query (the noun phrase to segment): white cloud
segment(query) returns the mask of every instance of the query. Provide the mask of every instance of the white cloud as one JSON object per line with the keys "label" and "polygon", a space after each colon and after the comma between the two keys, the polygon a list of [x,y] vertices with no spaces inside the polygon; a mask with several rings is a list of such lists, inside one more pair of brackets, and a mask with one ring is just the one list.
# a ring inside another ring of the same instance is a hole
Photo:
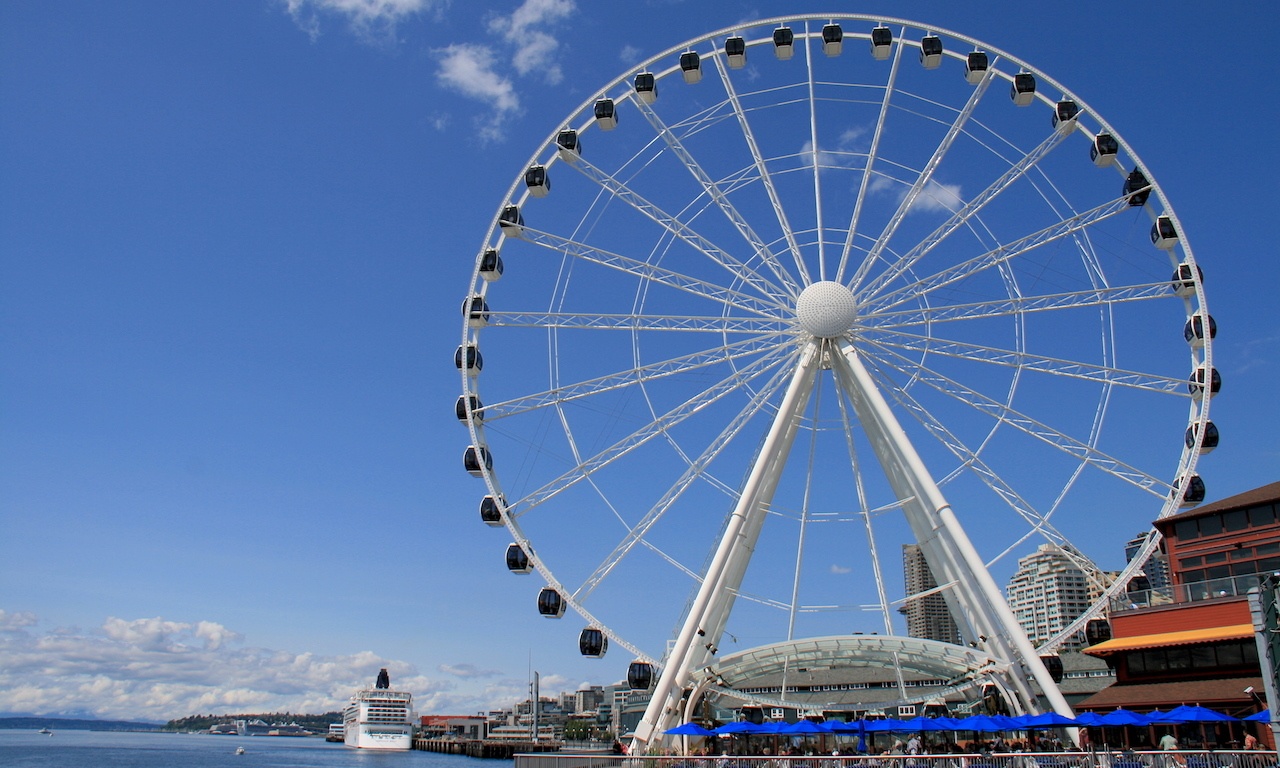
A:
{"label": "white cloud", "polygon": [[469,678],[492,677],[502,674],[499,670],[483,669],[479,668],[472,664],[467,664],[442,664],[437,667],[440,672],[462,678]]}
{"label": "white cloud", "polygon": [[837,575],[847,574],[852,572],[852,568],[843,566],[836,564],[832,564],[830,567],[830,573]]}
{"label": "white cloud", "polygon": [[555,59],[560,43],[555,36],[536,27],[552,25],[571,15],[576,8],[574,0],[525,0],[511,15],[491,18],[488,25],[490,31],[501,36],[505,41],[516,47],[512,56],[512,63],[520,75],[540,74],[545,81],[551,84],[559,83],[563,78],[563,73]]}
{"label": "white cloud", "polygon": [[640,60],[641,54],[641,50],[634,45],[626,44],[621,49],[619,53],[620,60],[625,64],[635,64]]}
{"label": "white cloud", "polygon": [[[358,687],[372,683],[381,667],[389,669],[393,683],[415,693],[415,706],[421,712],[470,713],[515,701],[523,687],[515,681],[483,691],[459,691],[452,682],[420,675],[411,664],[366,651],[334,657],[247,646],[242,635],[211,621],[181,622],[158,617],[128,620],[110,616],[93,632],[63,627],[44,632],[33,629],[39,622],[33,614],[0,612],[0,711],[158,721],[199,713],[236,713],[283,711],[319,713],[339,709]],[[472,668],[465,664],[454,664],[455,669]]]}
{"label": "white cloud", "polygon": [[[908,211],[912,213],[919,212],[933,213],[940,212],[954,212],[964,205],[960,184],[944,184],[931,179],[916,197]],[[867,187],[870,193],[896,193],[896,199],[901,202],[910,190],[910,186],[883,176],[876,176]]]}
{"label": "white cloud", "polygon": [[500,111],[514,110],[520,105],[511,81],[496,72],[494,65],[494,53],[489,49],[476,44],[458,43],[439,50],[440,68],[437,77],[441,84],[466,96],[487,102]]}
{"label": "white cloud", "polygon": [[330,15],[345,18],[351,28],[360,36],[371,39],[393,39],[397,23],[405,18],[444,4],[448,0],[284,0],[288,12],[297,24],[314,40],[320,35],[320,15]]}

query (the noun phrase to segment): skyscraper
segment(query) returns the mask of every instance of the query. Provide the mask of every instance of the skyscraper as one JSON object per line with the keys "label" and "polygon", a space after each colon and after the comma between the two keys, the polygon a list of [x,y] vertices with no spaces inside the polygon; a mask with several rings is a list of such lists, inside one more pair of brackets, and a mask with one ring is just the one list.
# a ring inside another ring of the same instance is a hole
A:
{"label": "skyscraper", "polygon": [[[1034,646],[1039,645],[1055,635],[1090,607],[1090,586],[1085,571],[1057,546],[1046,542],[1035,552],[1019,560],[1019,567],[1006,589],[1009,605]],[[1068,643],[1063,646],[1069,648],[1079,644]]]}
{"label": "skyscraper", "polygon": [[[1167,556],[1162,550],[1155,550],[1142,568],[1142,572],[1146,576],[1150,590],[1163,590],[1169,587],[1171,583],[1169,565]],[[1138,551],[1145,542],[1149,532],[1143,531],[1125,544],[1125,552],[1126,562],[1132,561]]]}
{"label": "skyscraper", "polygon": [[[950,613],[942,593],[935,593],[920,598],[907,600],[901,611],[907,617],[907,636],[960,644],[959,631]],[[914,544],[903,545],[903,560],[905,589],[908,596],[934,589],[937,584],[920,547]]]}

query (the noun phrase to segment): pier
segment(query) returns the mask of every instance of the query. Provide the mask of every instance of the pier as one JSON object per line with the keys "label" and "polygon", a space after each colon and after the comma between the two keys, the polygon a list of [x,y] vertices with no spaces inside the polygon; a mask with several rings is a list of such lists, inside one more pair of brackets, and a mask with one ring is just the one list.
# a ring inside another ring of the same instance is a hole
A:
{"label": "pier", "polygon": [[558,752],[561,744],[555,741],[542,741],[536,742],[524,740],[494,739],[419,738],[413,740],[413,749],[423,751],[463,755],[471,757],[512,760],[515,754]]}

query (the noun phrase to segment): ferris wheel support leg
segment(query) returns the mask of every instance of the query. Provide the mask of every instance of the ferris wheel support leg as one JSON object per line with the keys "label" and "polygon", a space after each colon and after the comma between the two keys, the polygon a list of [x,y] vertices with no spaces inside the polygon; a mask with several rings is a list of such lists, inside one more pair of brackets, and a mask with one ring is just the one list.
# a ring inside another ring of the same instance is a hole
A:
{"label": "ferris wheel support leg", "polygon": [[1029,682],[1034,679],[1053,710],[1067,717],[1075,716],[1020,625],[979,555],[858,355],[852,343],[843,339],[837,342],[838,354],[833,354],[831,363],[852,402],[870,442],[932,569],[937,564],[943,578],[956,580],[955,597],[969,618],[970,632],[985,637],[989,651],[1009,662],[1010,682],[1027,707],[1038,707]]}
{"label": "ferris wheel support leg", "polygon": [[672,722],[681,712],[680,700],[694,670],[704,663],[719,642],[727,616],[756,543],[782,467],[793,443],[797,425],[808,403],[818,368],[820,343],[812,340],[801,349],[794,374],[754,463],[689,612],[659,676],[643,717],[636,728],[631,754],[642,752],[653,738],[672,726]]}

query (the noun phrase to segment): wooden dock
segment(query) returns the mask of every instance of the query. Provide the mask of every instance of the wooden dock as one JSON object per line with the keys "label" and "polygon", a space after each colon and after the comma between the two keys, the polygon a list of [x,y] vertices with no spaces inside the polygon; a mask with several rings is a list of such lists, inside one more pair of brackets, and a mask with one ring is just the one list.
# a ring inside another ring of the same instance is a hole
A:
{"label": "wooden dock", "polygon": [[414,750],[453,754],[458,754],[472,757],[511,760],[516,753],[558,752],[560,748],[559,742],[551,741],[541,741],[537,742],[502,739],[471,740],[467,739],[432,739],[416,738],[413,743]]}

